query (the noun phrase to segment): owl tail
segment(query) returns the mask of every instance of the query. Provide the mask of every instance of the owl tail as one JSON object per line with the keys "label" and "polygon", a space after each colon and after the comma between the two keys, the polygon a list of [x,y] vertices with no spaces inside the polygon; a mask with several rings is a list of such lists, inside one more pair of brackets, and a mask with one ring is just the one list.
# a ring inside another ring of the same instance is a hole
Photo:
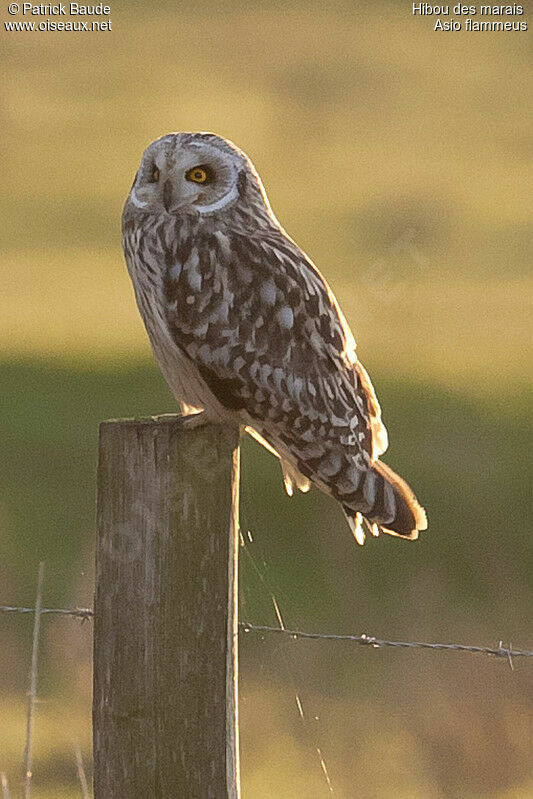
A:
{"label": "owl tail", "polygon": [[351,504],[342,506],[353,533],[359,544],[364,543],[365,535],[362,525],[362,516],[367,523],[373,535],[378,535],[380,531],[411,540],[417,540],[419,531],[427,529],[427,520],[425,511],[418,502],[413,492],[406,482],[388,466],[380,461],[375,461],[364,476],[359,487],[358,496]]}

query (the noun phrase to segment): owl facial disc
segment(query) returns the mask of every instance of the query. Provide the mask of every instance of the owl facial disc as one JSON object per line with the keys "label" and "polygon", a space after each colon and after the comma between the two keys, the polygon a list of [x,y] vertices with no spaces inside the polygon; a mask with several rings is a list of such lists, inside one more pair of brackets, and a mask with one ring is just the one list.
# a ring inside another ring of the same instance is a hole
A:
{"label": "owl facial disc", "polygon": [[149,212],[173,214],[190,211],[202,214],[210,214],[231,205],[239,199],[239,174],[250,171],[247,157],[236,147],[214,135],[178,133],[165,136],[149,145],[143,155],[137,175],[130,194],[130,200],[136,208]]}

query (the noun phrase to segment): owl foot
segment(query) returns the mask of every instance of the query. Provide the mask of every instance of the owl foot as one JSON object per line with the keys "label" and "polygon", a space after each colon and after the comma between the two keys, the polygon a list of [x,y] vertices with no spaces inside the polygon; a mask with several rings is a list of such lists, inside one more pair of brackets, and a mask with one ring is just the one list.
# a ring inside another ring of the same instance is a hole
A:
{"label": "owl foot", "polygon": [[207,415],[204,411],[180,415],[174,414],[163,414],[152,416],[151,419],[155,421],[166,422],[164,421],[176,422],[182,430],[193,430],[206,424],[209,422]]}
{"label": "owl foot", "polygon": [[190,413],[179,417],[178,420],[181,429],[189,431],[196,429],[208,423],[209,421],[207,413],[204,411],[194,413]]}

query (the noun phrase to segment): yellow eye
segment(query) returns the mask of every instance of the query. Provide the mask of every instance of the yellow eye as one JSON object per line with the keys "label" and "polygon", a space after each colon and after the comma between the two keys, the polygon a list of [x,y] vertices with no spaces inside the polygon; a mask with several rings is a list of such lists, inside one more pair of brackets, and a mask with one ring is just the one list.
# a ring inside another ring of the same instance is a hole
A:
{"label": "yellow eye", "polygon": [[154,183],[159,181],[160,173],[159,169],[154,164],[150,177],[150,182]]}
{"label": "yellow eye", "polygon": [[213,170],[210,167],[201,165],[188,170],[186,173],[186,180],[194,182],[200,184],[204,184],[209,183],[213,180],[214,176]]}

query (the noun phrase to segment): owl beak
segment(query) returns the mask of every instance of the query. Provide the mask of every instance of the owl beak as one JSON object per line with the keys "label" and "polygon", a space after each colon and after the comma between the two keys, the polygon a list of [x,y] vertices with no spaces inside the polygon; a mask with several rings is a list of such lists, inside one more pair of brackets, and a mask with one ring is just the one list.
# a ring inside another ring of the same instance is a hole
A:
{"label": "owl beak", "polygon": [[166,180],[163,186],[163,204],[167,213],[170,213],[172,207],[173,201],[173,191],[172,184],[170,180]]}

